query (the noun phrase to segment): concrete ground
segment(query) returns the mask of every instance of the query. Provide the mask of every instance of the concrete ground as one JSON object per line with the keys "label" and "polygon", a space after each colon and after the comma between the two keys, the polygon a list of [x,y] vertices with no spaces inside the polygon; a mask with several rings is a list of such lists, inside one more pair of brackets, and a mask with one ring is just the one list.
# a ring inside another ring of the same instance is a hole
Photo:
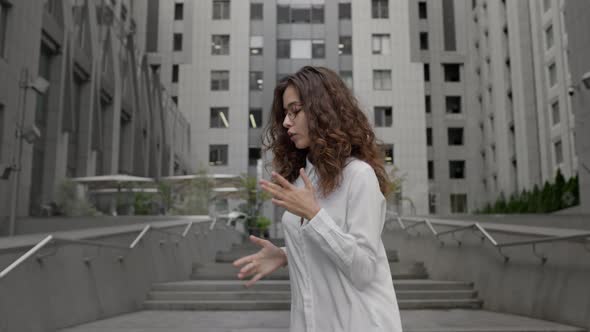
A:
{"label": "concrete ground", "polygon": [[[61,330],[60,332],[137,332],[143,331],[154,332],[268,332],[288,332],[289,320],[289,312],[285,311],[188,311],[142,311]],[[585,331],[574,327],[518,316],[479,310],[403,310],[402,317],[404,332],[493,332],[506,332],[510,331],[527,332],[546,332],[551,331],[562,332]]]}

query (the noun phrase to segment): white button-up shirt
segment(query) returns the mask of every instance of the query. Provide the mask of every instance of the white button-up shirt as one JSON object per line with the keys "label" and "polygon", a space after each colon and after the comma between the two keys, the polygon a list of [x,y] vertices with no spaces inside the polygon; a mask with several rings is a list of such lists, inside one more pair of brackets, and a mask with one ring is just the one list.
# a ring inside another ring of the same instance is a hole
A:
{"label": "white button-up shirt", "polygon": [[[338,188],[325,198],[319,192],[313,165],[307,160],[306,172],[314,185],[317,199],[321,209],[313,219],[300,224],[301,218],[287,211],[283,214],[282,221],[284,227],[292,296],[290,332],[319,332],[344,331],[365,332],[378,331],[397,332],[402,330],[399,312],[388,261],[381,237],[385,219],[386,203],[374,171],[370,164],[351,157],[343,171],[342,182]],[[294,183],[298,187],[305,186],[300,176]]]}

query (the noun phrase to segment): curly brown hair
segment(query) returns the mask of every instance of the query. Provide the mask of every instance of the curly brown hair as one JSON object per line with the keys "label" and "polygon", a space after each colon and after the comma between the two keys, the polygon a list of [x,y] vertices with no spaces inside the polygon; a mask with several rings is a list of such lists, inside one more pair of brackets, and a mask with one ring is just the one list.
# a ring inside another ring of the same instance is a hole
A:
{"label": "curly brown hair", "polygon": [[[274,157],[272,164],[275,171],[289,181],[294,182],[299,175],[299,169],[305,167],[307,156],[314,164],[319,180],[319,189],[325,197],[335,190],[341,183],[343,170],[349,157],[353,157],[366,162],[373,168],[379,182],[381,192],[385,195],[389,192],[390,183],[384,167],[382,151],[366,116],[360,108],[356,99],[346,85],[334,71],[324,67],[305,66],[295,73],[281,79],[275,88],[270,120],[265,129],[264,151],[272,151]],[[311,143],[308,149],[298,149],[290,139],[283,123],[285,115],[283,105],[283,95],[288,86],[293,86],[299,95],[302,106],[308,120],[308,127]]]}

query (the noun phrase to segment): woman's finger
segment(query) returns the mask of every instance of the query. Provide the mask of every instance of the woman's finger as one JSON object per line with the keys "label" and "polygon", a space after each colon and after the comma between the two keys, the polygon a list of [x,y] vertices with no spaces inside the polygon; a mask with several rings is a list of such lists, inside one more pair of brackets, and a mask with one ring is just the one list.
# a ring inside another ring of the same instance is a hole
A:
{"label": "woman's finger", "polygon": [[288,209],[286,203],[285,205],[285,201],[274,198],[272,198],[271,202],[274,204]]}
{"label": "woman's finger", "polygon": [[246,287],[250,287],[259,280],[263,277],[262,273],[258,273],[249,281],[245,284]]}
{"label": "woman's finger", "polygon": [[272,172],[272,175],[275,180],[279,183],[279,185],[286,189],[293,189],[294,187],[291,183],[279,174],[275,172]]}
{"label": "woman's finger", "polygon": [[[274,197],[283,198],[284,196],[282,192],[266,185],[267,184],[262,184],[261,187],[262,189],[270,194]],[[282,191],[282,188],[281,189]]]}
{"label": "woman's finger", "polygon": [[255,274],[257,269],[256,270],[257,265],[253,262],[250,262],[250,263],[246,265],[240,270],[238,274],[238,278],[242,279],[242,278]]}
{"label": "woman's finger", "polygon": [[265,247],[268,241],[261,238],[257,237],[253,235],[250,235],[249,238],[251,242],[261,247]]}
{"label": "woman's finger", "polygon": [[266,185],[266,186],[278,191],[282,190],[284,188],[280,186],[279,185],[269,181],[265,180],[260,180],[260,184],[262,185]]}
{"label": "woman's finger", "polygon": [[254,254],[252,255],[246,256],[238,259],[233,262],[232,265],[236,267],[240,267],[240,266],[250,262],[255,258],[256,254]]}

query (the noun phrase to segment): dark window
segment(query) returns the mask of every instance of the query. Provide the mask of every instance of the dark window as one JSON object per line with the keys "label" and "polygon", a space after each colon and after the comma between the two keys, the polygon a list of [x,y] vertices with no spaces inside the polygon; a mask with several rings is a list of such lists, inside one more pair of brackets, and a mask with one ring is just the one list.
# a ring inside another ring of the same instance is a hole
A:
{"label": "dark window", "polygon": [[373,89],[376,90],[392,90],[391,70],[373,70]]}
{"label": "dark window", "polygon": [[445,81],[448,82],[459,82],[461,81],[460,70],[460,65],[458,64],[443,64]]}
{"label": "dark window", "polygon": [[375,127],[391,127],[392,125],[392,107],[375,107],[374,109]]}
{"label": "dark window", "polygon": [[258,108],[254,109],[250,109],[248,122],[249,124],[249,128],[262,128],[263,124],[262,123],[262,109]]}
{"label": "dark window", "polygon": [[418,7],[419,17],[421,19],[427,19],[427,3],[422,1],[418,3]]}
{"label": "dark window", "polygon": [[420,40],[420,49],[423,50],[428,50],[429,48],[428,32],[420,32],[419,38]]}
{"label": "dark window", "polygon": [[6,45],[6,37],[8,25],[8,12],[10,8],[5,2],[1,1],[0,2],[0,57],[5,57]]}
{"label": "dark window", "polygon": [[225,91],[229,90],[229,71],[219,71],[213,70],[215,71],[211,71],[211,90],[214,91]]}
{"label": "dark window", "polygon": [[261,71],[250,71],[249,76],[249,87],[251,91],[255,91],[264,89],[263,88],[263,72]]}
{"label": "dark window", "polygon": [[559,164],[563,163],[563,151],[562,144],[561,140],[559,140],[554,143],[555,156],[555,160],[556,164]]}
{"label": "dark window", "polygon": [[448,128],[448,145],[452,146],[455,145],[463,145],[464,139],[464,129],[462,128],[456,128],[450,127],[452,128]]}
{"label": "dark window", "polygon": [[249,157],[248,155],[249,162],[249,166],[257,166],[257,160],[261,158],[261,149],[259,148],[251,148],[253,147],[249,148]]}
{"label": "dark window", "polygon": [[450,194],[451,212],[452,213],[466,213],[467,211],[467,195],[465,194]]}
{"label": "dark window", "polygon": [[387,165],[393,165],[394,163],[394,145],[392,144],[383,144],[382,147],[384,154],[384,163]]}
{"label": "dark window", "polygon": [[426,127],[426,136],[427,146],[432,146],[432,141],[433,143],[432,136],[432,128],[428,127],[427,129]]}
{"label": "dark window", "polygon": [[340,75],[343,81],[345,82],[349,89],[352,89],[353,87],[353,75],[352,71],[340,71]]}
{"label": "dark window", "polygon": [[430,67],[428,63],[425,63],[424,66],[424,78],[425,82],[429,82],[430,80]]}
{"label": "dark window", "polygon": [[339,54],[342,55],[351,55],[352,53],[352,37],[350,36],[340,36],[339,41]]}
{"label": "dark window", "polygon": [[461,112],[461,97],[459,96],[446,96],[445,101],[446,99],[446,113],[449,114],[460,114]]}
{"label": "dark window", "polygon": [[174,33],[173,38],[173,50],[176,51],[181,51],[183,47],[183,35],[180,33]]}
{"label": "dark window", "polygon": [[182,3],[176,3],[174,9],[174,19],[177,20],[183,20],[183,16],[184,4]]}
{"label": "dark window", "polygon": [[229,108],[227,107],[214,107],[210,109],[210,128],[229,128]]}
{"label": "dark window", "polygon": [[436,212],[436,207],[437,203],[436,199],[437,195],[433,193],[429,193],[429,213],[431,214],[435,214]]}
{"label": "dark window", "polygon": [[431,113],[431,97],[430,95],[426,95],[425,98],[425,112],[427,113]]}
{"label": "dark window", "polygon": [[322,40],[313,40],[312,43],[312,58],[325,58],[325,42]]}
{"label": "dark window", "polygon": [[263,4],[261,3],[251,3],[250,6],[250,19],[253,20],[262,20],[263,18]]}
{"label": "dark window", "polygon": [[431,160],[429,160],[427,166],[428,164],[427,170],[428,168],[428,179],[434,179],[434,162]]}
{"label": "dark window", "polygon": [[178,96],[172,96],[171,99],[177,107],[178,104]]}
{"label": "dark window", "polygon": [[324,23],[324,6],[322,5],[312,5],[311,14],[311,19],[312,23],[319,24],[320,24]]}
{"label": "dark window", "polygon": [[230,19],[230,0],[213,0],[213,14],[212,18],[215,20],[228,19]]}
{"label": "dark window", "polygon": [[177,83],[179,80],[179,66],[178,64],[174,64],[172,67],[172,83]]}
{"label": "dark window", "polygon": [[560,122],[560,114],[559,101],[555,101],[551,106],[552,114],[552,122],[554,126]]}
{"label": "dark window", "polygon": [[377,19],[385,19],[389,18],[388,1],[389,0],[372,0],[372,18]]}
{"label": "dark window", "polygon": [[293,23],[310,23],[311,21],[311,7],[305,6],[301,6],[303,7],[296,6],[298,7],[291,7],[290,10],[290,22]]}
{"label": "dark window", "polygon": [[443,13],[443,17],[444,47],[446,51],[456,51],[456,37],[454,0],[442,0]]}
{"label": "dark window", "polygon": [[213,55],[228,55],[230,52],[230,36],[228,35],[212,35],[212,39],[211,40],[212,44],[211,53]]}
{"label": "dark window", "polygon": [[450,179],[464,179],[465,177],[465,161],[463,160],[453,160],[449,161],[449,170],[450,174],[449,175]]}
{"label": "dark window", "polygon": [[280,58],[290,58],[290,40],[283,39],[279,39],[278,41],[277,39],[277,57]]}
{"label": "dark window", "polygon": [[263,48],[264,40],[263,36],[251,36],[250,39],[250,55],[262,55],[263,53]]}
{"label": "dark window", "polygon": [[280,24],[290,23],[290,7],[287,5],[278,5],[277,8],[277,23]]}
{"label": "dark window", "polygon": [[220,166],[227,165],[228,163],[228,145],[210,145],[209,148],[209,165],[212,166]]}
{"label": "dark window", "polygon": [[338,9],[339,19],[343,19],[342,20],[346,19],[350,20],[351,18],[351,3],[339,3]]}

